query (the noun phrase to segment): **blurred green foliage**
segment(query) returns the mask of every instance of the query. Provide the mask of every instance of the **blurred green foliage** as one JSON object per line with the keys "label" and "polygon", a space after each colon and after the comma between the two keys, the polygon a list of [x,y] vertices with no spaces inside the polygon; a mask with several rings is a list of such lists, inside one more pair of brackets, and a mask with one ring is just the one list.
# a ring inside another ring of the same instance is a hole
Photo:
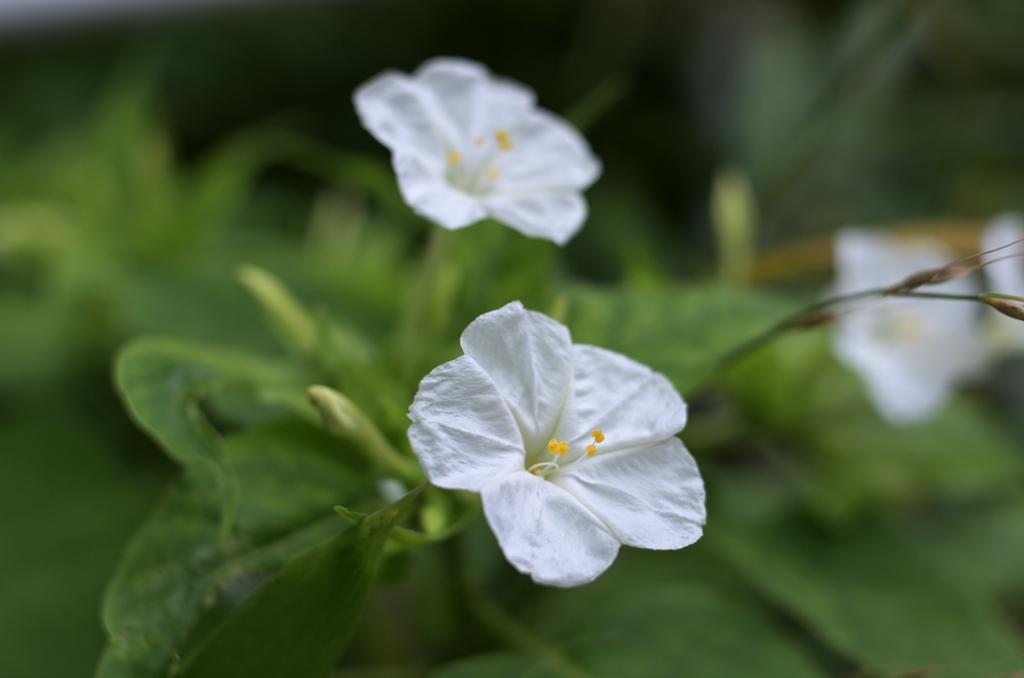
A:
{"label": "blurred green foliage", "polygon": [[[825,263],[794,260],[773,290],[707,282],[716,269],[708,194],[718,168],[735,165],[748,173],[758,202],[761,251],[854,223],[953,217],[970,221],[1024,205],[1022,10],[1014,0],[685,2],[498,2],[438,1],[276,7],[54,36],[9,38],[0,55],[0,675],[27,676],[161,676],[196,657],[195,672],[241,650],[254,625],[265,631],[273,587],[307,575],[321,583],[309,610],[337,607],[322,554],[360,560],[364,579],[351,583],[357,604],[381,561],[359,623],[352,605],[331,622],[354,636],[333,676],[894,676],[925,669],[935,676],[996,676],[1024,670],[1020,629],[1024,615],[1021,387],[1015,362],[960,396],[932,424],[894,431],[873,414],[857,381],[829,358],[825,330],[789,335],[732,365],[719,360],[815,295]],[[512,570],[479,518],[452,539],[476,510],[471,498],[428,491],[412,507],[411,516],[365,563],[343,546],[371,528],[342,520],[384,508],[380,473],[350,441],[325,433],[303,389],[314,382],[334,386],[359,406],[400,454],[408,454],[406,410],[423,373],[458,354],[457,335],[470,320],[513,299],[562,317],[577,340],[619,350],[666,373],[690,402],[691,420],[682,436],[698,458],[710,492],[706,539],[677,553],[624,551],[612,569],[591,586],[569,591],[538,588]],[[564,251],[488,222],[452,235],[409,342],[402,337],[430,230],[400,202],[385,154],[358,126],[349,100],[353,87],[384,68],[410,69],[436,53],[467,55],[538,89],[540,103],[584,124],[606,173],[589,194],[592,218]],[[303,329],[300,341],[281,324],[281,313],[242,265],[269,272]]]}

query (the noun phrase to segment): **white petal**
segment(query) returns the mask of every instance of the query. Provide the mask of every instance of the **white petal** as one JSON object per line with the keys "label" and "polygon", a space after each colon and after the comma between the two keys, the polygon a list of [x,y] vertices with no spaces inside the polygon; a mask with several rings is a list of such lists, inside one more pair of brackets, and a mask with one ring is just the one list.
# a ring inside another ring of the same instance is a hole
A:
{"label": "white petal", "polygon": [[522,472],[499,477],[484,485],[482,495],[484,513],[507,559],[518,571],[530,575],[535,582],[552,586],[571,587],[592,581],[612,563],[618,551],[619,543],[597,517],[561,487],[527,472]]}
{"label": "white petal", "polygon": [[[415,73],[416,81],[432,99],[436,108],[447,120],[462,142],[469,142],[479,136],[490,140],[499,129],[505,129],[517,124],[532,111],[535,105],[535,96],[532,90],[518,83],[492,76],[482,64],[464,59],[444,57],[428,60]],[[456,149],[466,153],[468,147]]]}
{"label": "white petal", "polygon": [[542,314],[526,310],[518,301],[480,316],[470,324],[462,334],[461,344],[467,356],[472,357],[484,370],[504,397],[521,430],[528,458],[539,454],[549,440],[566,399],[571,381],[571,340],[568,330],[562,325]]}
{"label": "white petal", "polygon": [[361,86],[354,92],[353,99],[357,113],[363,126],[373,134],[375,138],[395,153],[414,154],[427,161],[433,161],[436,165],[435,169],[441,168],[450,144],[443,138],[444,132],[439,129],[437,116],[430,111],[421,91],[408,75],[393,71],[386,71]]}
{"label": "white petal", "polygon": [[571,469],[548,476],[550,481],[563,487],[594,513],[610,528],[617,539],[627,545],[650,549],[678,549],[693,543],[700,538],[706,518],[704,485],[695,461],[677,437],[647,447],[612,453],[601,453],[576,465]]}
{"label": "white petal", "polygon": [[[1024,295],[1024,261],[1019,256],[987,265],[984,269],[988,291],[1019,296]],[[1024,222],[1018,213],[1003,213],[993,218],[985,228],[982,235],[981,246],[984,251],[1003,247],[1024,238]],[[1024,346],[1024,322],[993,312],[989,313],[992,344],[996,350],[1005,349],[1018,350]],[[1024,243],[1017,243],[986,256],[987,261],[997,260],[1000,258],[1024,252]]]}
{"label": "white petal", "polygon": [[423,379],[409,411],[409,417],[413,423],[407,431],[411,446],[431,482],[442,488],[478,491],[485,482],[496,476],[524,469],[524,451],[519,429],[503,398],[482,368],[470,356],[464,356],[435,368]]}
{"label": "white petal", "polygon": [[601,174],[601,163],[593,154],[585,138],[565,120],[545,110],[537,110],[509,131],[512,150],[499,155],[497,165],[500,170],[500,178],[495,185],[495,191],[511,194],[562,189],[582,190],[590,186]]}
{"label": "white petal", "polygon": [[861,377],[878,412],[891,423],[899,425],[925,421],[935,414],[948,399],[955,385],[978,374],[988,357],[978,330],[978,309],[969,304],[936,300],[888,300],[844,316],[836,329],[833,340],[836,357]]}
{"label": "white petal", "polygon": [[587,216],[587,204],[584,198],[576,192],[564,191],[562,192],[544,192],[513,194],[495,194],[484,199],[485,207],[493,218],[528,236],[550,240],[561,246],[571,239],[582,226]]}
{"label": "white petal", "polygon": [[394,153],[393,164],[403,198],[415,212],[441,226],[451,230],[468,226],[486,217],[487,213],[479,200],[449,185],[442,174],[436,171],[419,156]]}
{"label": "white petal", "polygon": [[[981,237],[981,248],[986,251],[1005,248],[986,256],[986,260],[998,259],[1024,251],[1024,243],[1006,247],[1024,238],[1024,221],[1018,213],[1005,213],[996,216],[986,226]],[[990,291],[1016,295],[1024,295],[1024,264],[1020,258],[1016,257],[990,264],[983,269],[988,279]]]}
{"label": "white petal", "polygon": [[685,403],[666,377],[623,355],[599,347],[577,344],[573,346],[573,388],[565,414],[559,424],[556,437],[569,441],[571,450],[580,452],[592,442],[591,431],[601,429],[607,439],[597,447],[602,453],[652,444],[673,436],[685,427],[687,413]]}

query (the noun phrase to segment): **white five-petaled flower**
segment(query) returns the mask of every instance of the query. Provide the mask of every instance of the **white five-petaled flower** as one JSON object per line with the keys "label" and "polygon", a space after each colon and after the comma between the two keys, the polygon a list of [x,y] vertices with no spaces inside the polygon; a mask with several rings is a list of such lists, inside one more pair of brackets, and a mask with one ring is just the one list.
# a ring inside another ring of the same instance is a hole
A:
{"label": "white five-petaled flower", "polygon": [[[927,420],[946,402],[954,385],[978,373],[986,361],[986,353],[979,330],[979,307],[968,302],[914,298],[888,298],[871,302],[842,316],[833,337],[833,345],[837,358],[861,377],[878,412],[891,424],[902,425]],[[844,294],[893,285],[915,273],[944,266],[959,257],[941,242],[928,236],[892,236],[849,227],[838,232],[834,241],[836,280],[834,293]],[[971,278],[961,277],[926,289],[953,294],[975,294],[979,291]]]}
{"label": "white five-petaled flower", "polygon": [[458,230],[490,216],[526,235],[565,244],[579,229],[587,216],[587,204],[580,192],[590,186],[600,174],[601,166],[581,134],[561,117],[535,106],[535,93],[521,84],[492,76],[483,65],[466,59],[436,58],[423,63],[412,75],[388,70],[359,87],[354,94],[355,107],[363,125],[392,152],[392,161],[403,198],[417,213],[446,228]]}
{"label": "white five-petaled flower", "polygon": [[676,436],[686,422],[686,405],[666,377],[618,353],[588,345],[572,344],[568,329],[557,322],[516,302],[473,320],[460,338],[465,355],[436,368],[423,379],[410,410],[409,440],[430,481],[439,487],[481,492],[484,513],[509,563],[541,584],[568,587],[592,581],[612,563],[621,544],[650,549],[679,549],[699,539],[705,519],[705,490],[695,461]]}
{"label": "white five-petaled flower", "polygon": [[[992,262],[984,268],[989,291],[1024,297],[1024,260],[1018,256],[1024,249],[1024,243],[1017,242],[1024,238],[1024,221],[1019,214],[1007,212],[993,217],[984,229],[981,240],[981,248],[985,251],[1000,249],[985,257]],[[994,350],[1019,351],[1024,348],[1024,324],[1019,320],[995,313],[991,313],[991,337]]]}

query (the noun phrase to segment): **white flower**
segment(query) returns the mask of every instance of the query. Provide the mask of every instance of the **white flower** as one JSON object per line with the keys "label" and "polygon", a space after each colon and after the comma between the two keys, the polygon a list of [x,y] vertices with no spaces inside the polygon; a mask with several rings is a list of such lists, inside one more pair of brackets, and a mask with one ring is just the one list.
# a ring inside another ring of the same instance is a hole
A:
{"label": "white flower", "polygon": [[[982,234],[981,247],[984,251],[1004,248],[987,256],[986,260],[991,261],[1021,253],[1024,249],[1024,243],[1010,248],[1006,246],[1024,238],[1024,222],[1018,213],[1004,213],[996,216],[986,226]],[[1012,257],[987,265],[984,269],[990,291],[1024,297],[1024,258]],[[1024,348],[1024,324],[1019,320],[994,312],[990,316],[990,338],[995,350],[1019,350]]]}
{"label": "white flower", "polygon": [[[833,338],[834,351],[841,362],[860,375],[877,410],[890,423],[900,425],[923,421],[935,414],[948,398],[954,385],[976,374],[985,363],[986,353],[979,330],[979,305],[964,301],[936,300],[913,298],[886,298],[842,315]],[[844,294],[893,285],[915,273],[944,266],[959,258],[957,254],[937,240],[927,236],[893,236],[850,227],[839,231],[834,242],[836,277],[835,294]],[[972,278],[963,277],[923,289],[953,294],[975,294],[979,292]]]}
{"label": "white flower", "polygon": [[686,406],[667,378],[624,356],[593,346],[572,344],[568,329],[555,321],[516,302],[476,318],[461,335],[464,356],[437,367],[423,379],[410,410],[409,440],[430,481],[439,487],[481,492],[484,513],[508,561],[541,584],[568,587],[592,581],[612,563],[621,544],[650,549],[679,549],[699,539],[705,519],[704,486],[694,459],[676,436],[686,422]]}
{"label": "white flower", "polygon": [[404,200],[419,214],[448,229],[459,229],[491,216],[526,235],[565,244],[579,229],[587,216],[587,203],[580,193],[598,178],[602,168],[583,136],[564,119],[535,106],[535,93],[521,84],[492,76],[483,65],[466,59],[436,58],[421,65],[413,75],[388,70],[359,87],[354,94],[355,107],[364,127],[392,152],[392,162]]}

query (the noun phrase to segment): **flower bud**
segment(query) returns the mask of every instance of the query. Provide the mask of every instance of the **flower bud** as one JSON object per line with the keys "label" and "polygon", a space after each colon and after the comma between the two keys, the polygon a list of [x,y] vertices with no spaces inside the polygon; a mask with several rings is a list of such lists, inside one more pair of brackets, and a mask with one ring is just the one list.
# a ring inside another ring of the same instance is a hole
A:
{"label": "flower bud", "polygon": [[1024,320],[1024,306],[1020,303],[999,297],[993,296],[987,293],[979,295],[979,299],[1002,314],[1017,320]]}
{"label": "flower bud", "polygon": [[352,402],[343,395],[325,386],[314,385],[308,388],[308,393],[313,403],[320,411],[326,429],[333,434],[351,437],[358,436],[360,429],[360,419],[358,411]]}
{"label": "flower bud", "polygon": [[309,355],[314,352],[317,340],[315,324],[301,304],[280,280],[267,271],[252,265],[241,265],[237,271],[237,278],[257,301],[282,339],[304,355]]}

